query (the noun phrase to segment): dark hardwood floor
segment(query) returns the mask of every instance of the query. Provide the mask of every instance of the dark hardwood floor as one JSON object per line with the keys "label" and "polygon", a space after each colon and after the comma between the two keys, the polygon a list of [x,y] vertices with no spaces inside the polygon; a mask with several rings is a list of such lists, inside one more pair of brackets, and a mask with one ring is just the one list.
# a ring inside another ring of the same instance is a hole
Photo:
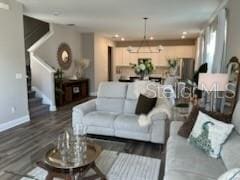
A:
{"label": "dark hardwood floor", "polygon": [[[0,134],[0,180],[9,180],[22,179],[17,175],[26,174],[31,170],[36,167],[36,161],[39,160],[46,150],[47,147],[56,142],[57,137],[65,128],[70,127],[71,123],[71,115],[72,107],[77,104],[82,103],[80,102],[61,107],[57,112],[50,112],[49,114],[33,119],[29,122],[1,133]],[[158,144],[154,144],[146,142],[136,141],[110,137],[96,136],[88,136],[98,143],[105,149],[123,152],[157,158],[162,159],[160,176],[159,179],[162,180],[163,175],[164,163],[164,152]],[[83,102],[87,100],[81,101]]]}

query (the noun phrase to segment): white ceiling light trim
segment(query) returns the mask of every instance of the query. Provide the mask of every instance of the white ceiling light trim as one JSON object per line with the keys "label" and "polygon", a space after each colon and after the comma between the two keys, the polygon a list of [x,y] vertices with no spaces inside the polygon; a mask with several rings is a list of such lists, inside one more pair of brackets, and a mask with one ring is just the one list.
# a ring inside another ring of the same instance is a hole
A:
{"label": "white ceiling light trim", "polygon": [[[145,17],[143,18],[144,22],[144,35],[143,40],[142,40],[140,45],[136,51],[133,47],[129,46],[127,49],[129,53],[159,53],[164,49],[162,45],[157,46],[155,50],[152,50],[152,49],[149,44],[147,38],[147,20],[150,18]],[[148,51],[142,51],[140,50],[144,47],[148,47]],[[154,39],[151,35],[150,39],[152,40]]]}
{"label": "white ceiling light trim", "polygon": [[0,9],[9,10],[10,10],[10,8],[9,4],[2,2],[0,2]]}

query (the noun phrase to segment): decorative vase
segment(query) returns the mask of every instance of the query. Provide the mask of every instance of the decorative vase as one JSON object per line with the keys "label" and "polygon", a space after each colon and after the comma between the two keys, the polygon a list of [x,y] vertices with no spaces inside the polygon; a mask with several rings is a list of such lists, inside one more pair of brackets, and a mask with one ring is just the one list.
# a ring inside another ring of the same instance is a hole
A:
{"label": "decorative vase", "polygon": [[149,73],[145,72],[143,72],[139,74],[140,76],[140,80],[149,80]]}

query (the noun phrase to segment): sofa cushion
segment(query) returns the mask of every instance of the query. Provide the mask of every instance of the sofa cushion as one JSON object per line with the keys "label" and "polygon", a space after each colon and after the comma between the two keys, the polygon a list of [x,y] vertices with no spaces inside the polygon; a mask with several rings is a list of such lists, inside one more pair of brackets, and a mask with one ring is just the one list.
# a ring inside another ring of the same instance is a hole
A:
{"label": "sofa cushion", "polygon": [[165,175],[164,180],[216,180],[215,178],[211,178],[207,177],[197,174],[192,173],[185,171],[171,171],[169,172]]}
{"label": "sofa cushion", "polygon": [[97,96],[101,98],[122,98],[120,99],[126,98],[127,88],[128,84],[127,83],[111,82],[104,82],[100,83]]}
{"label": "sofa cushion", "polygon": [[85,115],[83,119],[83,123],[88,126],[95,126],[100,127],[113,128],[114,126],[114,120],[116,119],[117,115],[115,113],[105,112],[98,111],[95,111],[91,112]]}
{"label": "sofa cushion", "polygon": [[134,115],[119,115],[116,119],[114,124],[115,130],[130,131],[134,132],[149,133],[149,126],[147,126],[143,127],[139,126],[138,121],[138,117],[140,116]]}
{"label": "sofa cushion", "polygon": [[239,101],[236,106],[232,117],[232,122],[234,125],[236,130],[240,135],[240,101]]}
{"label": "sofa cushion", "polygon": [[214,159],[208,156],[202,151],[189,144],[187,140],[184,138],[177,135],[175,136],[171,136],[168,141],[167,145],[166,166],[166,173],[170,172],[171,171],[186,171],[193,174],[197,174],[202,176],[205,177],[216,179],[222,174],[226,171],[226,169],[221,159]]}
{"label": "sofa cushion", "polygon": [[134,100],[126,99],[124,105],[124,111],[123,109],[124,114],[135,114],[136,107],[137,103],[137,100]]}
{"label": "sofa cushion", "polygon": [[235,131],[234,131],[227,141],[223,146],[223,148],[221,154],[222,159],[224,163],[228,170],[231,169],[235,168],[239,168],[240,166],[240,135]]}
{"label": "sofa cushion", "polygon": [[136,83],[131,83],[129,84],[128,85],[126,98],[130,100],[137,100],[139,95],[141,94],[139,94],[135,91],[136,85]]}
{"label": "sofa cushion", "polygon": [[152,82],[148,81],[137,81],[133,83],[131,83],[129,84],[127,90],[127,99],[132,99],[134,100],[138,99],[139,95],[142,94],[146,95],[147,96],[152,98],[157,96],[158,90],[160,87],[159,83]]}
{"label": "sofa cushion", "polygon": [[125,100],[124,99],[110,98],[97,98],[96,103],[96,110],[99,111],[104,111],[108,112],[121,113],[123,112],[124,104]]}

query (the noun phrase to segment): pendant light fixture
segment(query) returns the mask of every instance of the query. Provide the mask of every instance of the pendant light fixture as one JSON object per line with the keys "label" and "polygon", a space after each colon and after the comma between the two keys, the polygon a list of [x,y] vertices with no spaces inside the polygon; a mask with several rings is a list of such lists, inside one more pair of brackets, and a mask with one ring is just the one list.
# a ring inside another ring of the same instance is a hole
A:
{"label": "pendant light fixture", "polygon": [[[143,18],[144,22],[144,36],[142,41],[141,42],[139,47],[137,47],[137,49],[131,46],[130,45],[127,49],[129,53],[159,53],[164,49],[162,45],[156,46],[154,50],[153,50],[149,44],[149,42],[147,38],[147,20],[150,18],[145,17]],[[143,47],[147,47],[149,49],[147,50],[141,51],[142,48],[143,50]]]}

